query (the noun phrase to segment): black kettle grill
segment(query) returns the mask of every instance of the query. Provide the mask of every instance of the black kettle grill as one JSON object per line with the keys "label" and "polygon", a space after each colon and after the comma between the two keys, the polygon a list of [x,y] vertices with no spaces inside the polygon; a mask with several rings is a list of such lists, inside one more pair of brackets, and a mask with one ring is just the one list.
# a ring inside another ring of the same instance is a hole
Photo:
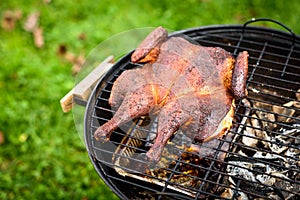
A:
{"label": "black kettle grill", "polygon": [[[113,132],[109,142],[103,143],[96,141],[93,135],[96,129],[111,118],[115,112],[108,103],[112,86],[117,77],[126,70],[141,66],[130,62],[131,51],[114,63],[109,65],[105,73],[100,76],[89,95],[87,103],[73,94],[73,103],[85,104],[86,108],[84,120],[84,135],[86,147],[92,163],[98,174],[111,189],[117,195],[122,199],[299,199],[300,181],[300,38],[284,25],[276,21],[268,19],[253,19],[242,25],[221,25],[200,27],[175,32],[170,35],[183,34],[205,46],[216,46],[221,47],[230,52],[235,56],[242,51],[249,51],[249,72],[247,82],[248,98],[237,102],[233,127],[227,135],[208,144],[203,143],[200,147],[202,154],[194,154],[181,149],[175,138],[168,144],[171,149],[180,149],[180,156],[172,156],[169,151],[163,156],[169,161],[160,163],[158,168],[142,172],[135,171],[130,165],[136,160],[135,154],[145,152],[151,144],[151,135],[156,122],[152,122],[146,117],[142,117],[126,124]],[[271,22],[283,27],[284,31],[262,27],[250,26],[251,23],[260,21]],[[178,134],[181,138],[185,134]]]}

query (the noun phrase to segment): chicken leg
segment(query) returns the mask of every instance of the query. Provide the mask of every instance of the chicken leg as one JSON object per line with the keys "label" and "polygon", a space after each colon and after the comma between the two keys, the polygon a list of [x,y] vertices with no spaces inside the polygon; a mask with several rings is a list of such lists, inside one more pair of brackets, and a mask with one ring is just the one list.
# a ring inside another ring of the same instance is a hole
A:
{"label": "chicken leg", "polygon": [[156,162],[160,160],[164,147],[174,133],[180,128],[185,129],[186,135],[192,139],[195,137],[194,132],[198,132],[205,123],[207,114],[208,116],[210,112],[209,106],[211,100],[209,95],[200,95],[188,94],[183,96],[176,98],[164,105],[160,111],[158,117],[158,122],[157,135],[153,145],[146,154],[146,155],[150,161],[154,161]]}
{"label": "chicken leg", "polygon": [[111,133],[121,125],[129,121],[147,114],[158,104],[159,98],[157,97],[161,96],[156,91],[161,91],[158,85],[148,84],[136,89],[130,93],[127,93],[124,99],[112,119],[107,122],[96,130],[94,135],[97,140],[108,140]]}

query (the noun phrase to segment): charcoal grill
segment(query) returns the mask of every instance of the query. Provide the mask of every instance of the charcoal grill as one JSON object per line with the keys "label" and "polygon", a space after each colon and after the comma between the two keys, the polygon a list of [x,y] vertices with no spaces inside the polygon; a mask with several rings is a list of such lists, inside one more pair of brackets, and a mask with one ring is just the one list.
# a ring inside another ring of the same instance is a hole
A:
{"label": "charcoal grill", "polygon": [[[122,199],[299,199],[300,183],[300,61],[300,38],[287,27],[281,23],[271,19],[253,19],[242,25],[222,25],[193,28],[172,33],[172,35],[183,34],[195,40],[203,46],[219,46],[230,52],[235,56],[240,52],[245,50],[249,52],[249,70],[247,82],[248,97],[236,103],[235,121],[232,128],[227,135],[210,143],[197,146],[201,153],[194,153],[181,149],[175,138],[168,144],[169,148],[177,152],[178,156],[172,156],[170,152],[166,152],[164,156],[168,162],[159,164],[160,168],[154,168],[143,172],[137,171],[131,166],[140,162],[134,155],[138,153],[144,153],[151,144],[148,136],[156,122],[149,121],[148,117],[142,117],[126,124],[112,133],[110,142],[104,143],[95,140],[93,136],[96,129],[111,118],[114,112],[108,103],[110,92],[115,80],[122,72],[139,66],[130,62],[131,51],[119,60],[102,76],[92,92],[86,106],[84,134],[87,150],[91,160],[98,174],[111,189],[115,193]],[[279,30],[255,26],[250,23],[261,21],[277,24],[285,30]],[[185,135],[179,133],[179,138]]]}

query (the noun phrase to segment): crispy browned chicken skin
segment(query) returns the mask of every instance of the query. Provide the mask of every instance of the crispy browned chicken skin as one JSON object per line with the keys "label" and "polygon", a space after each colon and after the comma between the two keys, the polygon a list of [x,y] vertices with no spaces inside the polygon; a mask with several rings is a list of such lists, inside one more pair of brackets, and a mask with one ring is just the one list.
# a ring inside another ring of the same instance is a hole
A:
{"label": "crispy browned chicken skin", "polygon": [[159,161],[164,147],[172,135],[180,128],[192,139],[204,142],[216,137],[224,134],[231,126],[235,106],[234,101],[235,98],[239,99],[243,98],[247,95],[246,86],[246,81],[248,70],[248,53],[245,51],[239,54],[236,61],[230,53],[219,47],[205,47],[193,44],[181,37],[168,37],[166,30],[161,27],[158,27],[146,37],[133,54],[131,58],[132,62],[141,62],[146,63],[143,67],[125,71],[118,77],[113,86],[109,100],[110,105],[118,109],[112,119],[97,129],[94,135],[97,140],[108,140],[112,131],[128,121],[147,114],[155,110],[158,116],[158,122],[157,135],[153,145],[146,154],[150,161]]}

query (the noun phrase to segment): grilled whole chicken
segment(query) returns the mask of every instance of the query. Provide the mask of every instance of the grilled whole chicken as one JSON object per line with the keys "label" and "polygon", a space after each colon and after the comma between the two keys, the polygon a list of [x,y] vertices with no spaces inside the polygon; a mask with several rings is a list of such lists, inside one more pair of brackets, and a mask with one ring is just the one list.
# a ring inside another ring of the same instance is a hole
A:
{"label": "grilled whole chicken", "polygon": [[148,35],[133,53],[131,59],[135,63],[145,63],[143,67],[125,71],[118,77],[113,86],[109,100],[110,105],[117,109],[113,118],[101,126],[95,131],[94,136],[97,140],[104,141],[109,140],[110,134],[121,125],[131,120],[148,114],[152,112],[156,114],[158,118],[157,134],[153,145],[146,154],[149,161],[159,161],[164,147],[170,138],[178,129],[182,129],[187,136],[194,140],[201,142],[205,142],[223,135],[231,128],[235,105],[235,99],[241,99],[247,96],[246,81],[248,70],[248,53],[245,51],[240,53],[236,59],[228,52],[221,48],[217,47],[206,47],[194,44],[182,37],[168,37],[167,31],[163,27],[158,27]]}

